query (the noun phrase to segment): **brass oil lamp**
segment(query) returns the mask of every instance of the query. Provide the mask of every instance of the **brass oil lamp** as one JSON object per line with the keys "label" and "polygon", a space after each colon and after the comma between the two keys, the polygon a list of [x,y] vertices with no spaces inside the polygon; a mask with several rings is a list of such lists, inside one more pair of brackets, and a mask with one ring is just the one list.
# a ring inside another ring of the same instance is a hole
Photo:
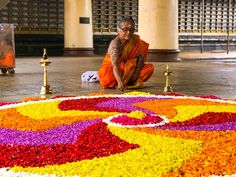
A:
{"label": "brass oil lamp", "polygon": [[44,74],[43,87],[42,85],[40,94],[52,94],[52,90],[49,84],[48,83],[48,67],[51,62],[51,61],[48,60],[47,52],[45,48],[44,47],[43,53],[43,57],[40,61],[41,66],[44,68]]}
{"label": "brass oil lamp", "polygon": [[170,85],[170,78],[173,74],[173,72],[169,70],[169,66],[167,63],[166,67],[166,71],[163,73],[166,78],[166,84],[164,88],[164,93],[173,92],[173,90],[171,86]]}

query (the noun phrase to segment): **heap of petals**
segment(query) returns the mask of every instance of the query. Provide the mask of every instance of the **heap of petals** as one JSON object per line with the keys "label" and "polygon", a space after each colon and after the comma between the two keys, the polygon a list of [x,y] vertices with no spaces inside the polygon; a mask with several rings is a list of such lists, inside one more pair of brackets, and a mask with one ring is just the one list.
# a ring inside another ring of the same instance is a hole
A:
{"label": "heap of petals", "polygon": [[60,96],[49,99],[26,98],[19,102],[0,102],[0,176],[9,177],[77,177],[96,177],[105,176],[119,177],[138,176],[142,177],[151,176],[163,177],[188,176],[196,177],[201,176],[234,176],[236,172],[236,101],[221,99],[213,95],[191,97],[178,94],[162,95],[155,95],[148,93],[133,92],[129,94],[119,95],[100,95],[73,97]]}

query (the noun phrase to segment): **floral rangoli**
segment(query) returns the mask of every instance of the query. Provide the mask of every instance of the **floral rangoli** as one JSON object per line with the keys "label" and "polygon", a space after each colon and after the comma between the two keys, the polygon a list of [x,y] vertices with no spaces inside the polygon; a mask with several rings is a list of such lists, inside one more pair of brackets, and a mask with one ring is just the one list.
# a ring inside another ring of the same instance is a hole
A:
{"label": "floral rangoli", "polygon": [[212,96],[206,97],[196,97],[172,95],[156,95],[140,93],[136,94],[132,93],[120,95],[105,95],[70,97],[60,97],[41,100],[36,99],[23,102],[0,102],[0,176],[9,177],[107,177],[175,177],[184,176],[188,177],[213,176],[234,176],[236,172],[236,101],[226,100]]}

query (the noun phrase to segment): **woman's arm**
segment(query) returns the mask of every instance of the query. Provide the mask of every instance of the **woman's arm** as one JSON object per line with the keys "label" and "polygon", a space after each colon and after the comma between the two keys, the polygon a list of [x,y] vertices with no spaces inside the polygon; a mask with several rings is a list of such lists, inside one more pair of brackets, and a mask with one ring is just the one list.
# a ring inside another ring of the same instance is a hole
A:
{"label": "woman's arm", "polygon": [[129,81],[129,84],[131,84],[135,82],[136,81],[137,81],[139,74],[144,64],[144,57],[141,55],[137,57],[137,64],[135,69]]}
{"label": "woman's arm", "polygon": [[116,80],[118,84],[117,89],[122,90],[120,91],[124,91],[125,86],[123,81],[121,72],[119,66],[119,52],[118,45],[113,41],[112,41],[109,47],[108,52],[110,56],[112,63],[113,69],[113,73]]}

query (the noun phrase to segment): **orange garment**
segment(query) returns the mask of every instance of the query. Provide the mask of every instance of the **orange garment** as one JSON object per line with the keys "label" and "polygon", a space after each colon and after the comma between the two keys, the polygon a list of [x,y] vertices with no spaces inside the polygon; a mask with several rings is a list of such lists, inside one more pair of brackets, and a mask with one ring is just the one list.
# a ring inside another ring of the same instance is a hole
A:
{"label": "orange garment", "polygon": [[[120,63],[120,71],[121,71],[124,83],[127,84],[134,71],[137,64],[136,61],[137,61],[137,57],[140,55],[144,56],[145,62],[147,59],[148,48],[149,44],[142,40],[140,38],[138,35],[133,35],[133,36],[130,40],[123,48],[119,59]],[[99,70],[98,69],[98,74],[100,83],[103,88],[115,88],[116,85],[117,87],[117,82],[115,78],[113,73],[113,69],[111,59],[108,52],[107,52],[105,56],[102,64]],[[140,80],[144,82],[148,80],[151,76],[154,70],[154,68],[152,64],[144,64],[139,74],[138,80]]]}
{"label": "orange garment", "polygon": [[15,67],[15,56],[13,51],[5,51],[4,54],[3,58],[0,59],[0,67],[11,68]]}

